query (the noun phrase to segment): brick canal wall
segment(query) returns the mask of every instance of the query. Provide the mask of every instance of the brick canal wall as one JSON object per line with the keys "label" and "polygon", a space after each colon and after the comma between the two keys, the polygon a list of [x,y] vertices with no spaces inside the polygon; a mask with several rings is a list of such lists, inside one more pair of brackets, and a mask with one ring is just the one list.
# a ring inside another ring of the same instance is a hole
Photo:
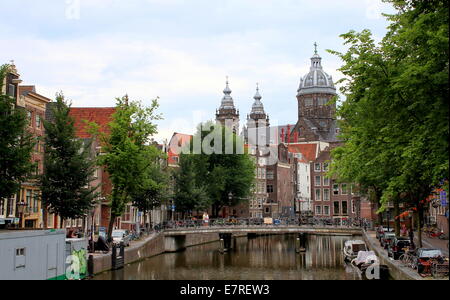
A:
{"label": "brick canal wall", "polygon": [[385,249],[381,248],[377,239],[376,240],[375,232],[363,232],[363,238],[370,250],[374,251],[380,260],[380,263],[389,267],[389,272],[392,278],[396,280],[425,280],[417,272],[408,267],[403,265],[400,261],[389,258]]}

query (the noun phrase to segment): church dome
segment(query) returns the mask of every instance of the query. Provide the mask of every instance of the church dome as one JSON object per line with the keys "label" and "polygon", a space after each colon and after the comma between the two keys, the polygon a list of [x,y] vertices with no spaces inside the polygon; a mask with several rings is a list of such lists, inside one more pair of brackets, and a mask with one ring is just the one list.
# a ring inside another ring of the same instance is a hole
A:
{"label": "church dome", "polygon": [[259,87],[257,87],[256,93],[254,97],[254,101],[255,100],[252,106],[252,110],[251,113],[254,114],[265,114],[263,103],[261,101],[262,97],[259,92]]}
{"label": "church dome", "polygon": [[315,54],[311,59],[311,65],[310,72],[301,78],[299,87],[298,92],[298,96],[308,94],[319,93],[323,93],[336,94],[336,89],[333,82],[332,77],[325,72],[322,67],[321,62],[322,58],[318,55],[316,50]]}

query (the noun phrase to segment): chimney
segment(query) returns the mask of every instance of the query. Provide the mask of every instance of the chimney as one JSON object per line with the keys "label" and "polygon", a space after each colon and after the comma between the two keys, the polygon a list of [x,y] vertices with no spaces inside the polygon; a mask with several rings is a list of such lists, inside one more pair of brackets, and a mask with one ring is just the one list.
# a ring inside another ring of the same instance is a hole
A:
{"label": "chimney", "polygon": [[292,125],[288,124],[287,129],[288,133],[287,131],[287,143],[290,143],[291,141],[291,126]]}

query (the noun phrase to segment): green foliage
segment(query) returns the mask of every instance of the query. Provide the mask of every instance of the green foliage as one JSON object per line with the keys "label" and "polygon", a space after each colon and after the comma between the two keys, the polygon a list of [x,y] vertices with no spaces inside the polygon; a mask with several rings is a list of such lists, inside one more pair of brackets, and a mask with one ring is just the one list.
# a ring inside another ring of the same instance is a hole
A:
{"label": "green foliage", "polygon": [[0,67],[0,199],[9,197],[16,193],[20,188],[20,184],[27,179],[33,168],[31,157],[34,145],[33,136],[27,131],[28,121],[27,116],[24,110],[15,107],[15,99],[7,95],[2,94],[4,81],[10,65],[4,65]]}
{"label": "green foliage", "polygon": [[197,162],[192,155],[182,154],[179,161],[179,168],[174,171],[175,186],[174,189],[174,199],[177,211],[184,212],[189,212],[195,210],[205,210],[212,204],[207,194],[205,186],[196,183],[195,177],[196,177],[194,164]]}
{"label": "green foliage", "polygon": [[155,145],[145,146],[146,150],[143,154],[147,156],[146,160],[150,163],[140,179],[140,188],[133,192],[131,195],[133,206],[137,207],[142,212],[146,213],[159,206],[168,199],[168,192],[167,194],[169,178],[167,172],[161,168],[161,164],[160,162],[165,156]]}
{"label": "green foliage", "polygon": [[[112,193],[110,197],[111,217],[108,233],[110,236],[115,218],[123,214],[126,204],[132,202],[134,197],[136,204],[145,207],[151,206],[145,193],[151,191],[153,194],[160,184],[153,180],[149,170],[155,162],[155,157],[156,153],[154,148],[148,146],[151,138],[156,132],[156,126],[153,121],[162,118],[154,113],[158,107],[157,99],[153,101],[151,107],[145,107],[138,101],[129,102],[128,95],[121,98],[116,98],[117,102],[115,112],[109,125],[110,133],[106,134],[98,131],[98,126],[93,126],[91,131],[95,132],[100,139],[102,144],[102,154],[98,161],[99,165],[105,166],[112,184]],[[146,200],[141,202],[143,196]]]}
{"label": "green foliage", "polygon": [[[232,132],[226,128],[208,122],[200,125],[194,139],[200,140],[203,145],[207,144],[218,151],[211,153],[205,152],[205,147],[203,146],[201,153],[195,153],[193,143],[191,143],[191,154],[182,154],[180,161],[181,170],[177,177],[177,185],[178,197],[175,198],[178,203],[177,209],[181,210],[186,207],[191,209],[204,208],[208,205],[213,205],[216,214],[222,206],[234,206],[247,200],[251,193],[254,183],[255,166],[253,161],[247,153],[237,154],[239,148],[243,149],[243,143],[241,139]],[[231,141],[234,150],[232,154],[226,154],[226,141]],[[214,131],[219,134],[219,139],[212,139],[211,137]],[[192,200],[192,195],[196,196]]]}
{"label": "green foliage", "polygon": [[342,137],[346,145],[333,150],[332,173],[355,181],[367,189],[371,188],[380,191],[382,203],[399,198],[418,206],[421,202],[441,180],[448,179],[448,139],[449,135],[448,120],[448,66],[449,62],[448,43],[448,1],[386,1],[393,3],[398,10],[398,14],[387,16],[391,23],[387,34],[379,44],[375,43],[367,29],[359,33],[352,31],[342,36],[349,48],[345,54],[331,51],[343,60],[344,64],[340,70],[346,77],[341,82],[343,86],[340,91],[346,96],[346,100],[338,111],[341,121]]}
{"label": "green foliage", "polygon": [[63,219],[74,219],[84,217],[95,202],[97,195],[95,191],[97,187],[90,186],[95,169],[95,155],[91,153],[91,145],[90,141],[78,139],[75,132],[74,121],[70,116],[70,105],[66,102],[62,93],[57,95],[52,111],[54,120],[52,122],[44,121],[44,127],[46,132],[45,139],[44,170],[43,174],[40,178],[40,186],[42,193],[42,203],[50,212],[59,216]]}

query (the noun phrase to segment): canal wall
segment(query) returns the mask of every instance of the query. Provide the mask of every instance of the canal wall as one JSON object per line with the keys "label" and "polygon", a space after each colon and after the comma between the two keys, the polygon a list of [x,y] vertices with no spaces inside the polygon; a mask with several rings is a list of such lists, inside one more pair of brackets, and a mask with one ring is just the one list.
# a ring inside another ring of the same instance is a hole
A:
{"label": "canal wall", "polygon": [[400,261],[389,258],[387,254],[387,251],[380,246],[378,240],[376,239],[375,232],[363,232],[363,238],[370,250],[374,251],[380,260],[380,263],[389,267],[389,272],[392,278],[396,280],[425,280],[417,272],[408,267],[403,265]]}
{"label": "canal wall", "polygon": [[[158,255],[169,252],[175,252],[180,251],[188,247],[197,246],[203,244],[219,241],[219,235],[216,233],[191,233],[184,236],[165,236],[164,233],[158,233],[150,236],[141,241],[135,242],[129,247],[125,248],[125,264],[129,264]],[[93,275],[108,271],[112,269],[111,257],[111,253],[106,254],[94,254],[93,259]],[[245,235],[239,234],[234,236],[247,236]]]}

